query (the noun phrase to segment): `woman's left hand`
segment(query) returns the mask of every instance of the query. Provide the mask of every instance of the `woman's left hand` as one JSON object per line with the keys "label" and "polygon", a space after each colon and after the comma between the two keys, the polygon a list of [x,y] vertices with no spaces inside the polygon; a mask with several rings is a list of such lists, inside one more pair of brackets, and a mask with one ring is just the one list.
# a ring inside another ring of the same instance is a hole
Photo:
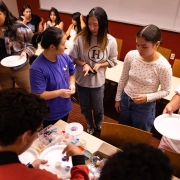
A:
{"label": "woman's left hand", "polygon": [[75,86],[76,85],[70,85],[69,88],[72,92],[74,94],[76,89]]}
{"label": "woman's left hand", "polygon": [[93,70],[97,72],[98,70],[101,66],[101,64],[95,64],[95,67],[94,65]]}
{"label": "woman's left hand", "polygon": [[25,57],[26,59],[26,52],[22,52],[20,56],[20,58]]}
{"label": "woman's left hand", "polygon": [[138,95],[137,95],[131,99],[137,104],[141,104],[147,102],[147,98],[146,94],[140,94]]}

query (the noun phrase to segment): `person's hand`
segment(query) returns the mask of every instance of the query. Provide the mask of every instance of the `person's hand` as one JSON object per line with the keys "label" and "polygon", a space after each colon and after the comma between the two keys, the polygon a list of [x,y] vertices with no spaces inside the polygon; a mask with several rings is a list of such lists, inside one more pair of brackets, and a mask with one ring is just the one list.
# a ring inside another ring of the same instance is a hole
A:
{"label": "person's hand", "polygon": [[69,89],[62,89],[58,90],[60,91],[60,96],[64,98],[68,98],[73,94],[75,94]]}
{"label": "person's hand", "polygon": [[101,64],[95,64],[95,67],[94,65],[93,69],[94,71],[95,69],[96,73],[101,66]]}
{"label": "person's hand", "polygon": [[20,56],[20,60],[23,56],[24,57],[26,58],[26,52],[22,52]]}
{"label": "person's hand", "polygon": [[118,113],[120,113],[121,110],[120,101],[115,101],[115,108]]}
{"label": "person's hand", "polygon": [[39,169],[39,166],[42,164],[46,164],[48,161],[47,160],[37,159],[32,163],[32,166],[37,169]]}
{"label": "person's hand", "polygon": [[173,110],[172,106],[167,104],[163,111],[163,114],[167,114],[172,115],[173,111]]}
{"label": "person's hand", "polygon": [[141,104],[147,102],[147,96],[144,94],[139,94],[141,95],[137,95],[131,99],[137,104]]}
{"label": "person's hand", "polygon": [[80,18],[83,19],[83,15],[81,13]]}
{"label": "person's hand", "polygon": [[70,156],[81,155],[83,154],[83,151],[77,146],[72,144],[68,144],[64,149],[62,153],[64,153],[62,154],[66,153],[66,160],[68,161]]}
{"label": "person's hand", "polygon": [[27,20],[26,20],[25,16],[21,16],[23,20],[22,22],[25,24],[27,24]]}
{"label": "person's hand", "polygon": [[89,74],[88,72],[90,71],[94,73],[93,69],[87,64],[86,63],[83,67],[84,76],[90,75]]}
{"label": "person's hand", "polygon": [[75,85],[70,85],[69,89],[70,89],[73,94],[75,93],[75,88],[76,90]]}

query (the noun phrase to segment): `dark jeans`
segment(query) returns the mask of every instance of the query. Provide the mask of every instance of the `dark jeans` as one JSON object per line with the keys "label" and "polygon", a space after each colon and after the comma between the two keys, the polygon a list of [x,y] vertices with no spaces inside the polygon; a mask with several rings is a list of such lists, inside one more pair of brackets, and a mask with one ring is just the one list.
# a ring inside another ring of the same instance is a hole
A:
{"label": "dark jeans", "polygon": [[119,121],[119,124],[122,124],[135,127],[136,128],[137,128],[150,132],[153,125],[153,122],[155,118],[155,112],[156,102],[148,102],[140,104],[136,104],[125,92],[123,92],[121,98],[120,105],[121,103],[121,109]]}
{"label": "dark jeans", "polygon": [[[103,85],[100,87],[96,88],[92,88],[82,87],[78,85],[77,86],[77,90],[79,98],[80,105],[82,114],[84,115],[87,123],[88,128],[94,128],[93,118],[97,128],[101,128],[103,120],[104,120],[104,109],[103,105],[104,91],[104,85]],[[93,113],[92,111],[93,109]]]}
{"label": "dark jeans", "polygon": [[57,121],[62,120],[66,122],[67,122],[68,118],[69,113],[68,115],[67,113],[67,115],[63,117],[58,120],[54,120],[48,121],[44,120],[43,125],[44,128],[52,124],[52,125],[56,123]]}

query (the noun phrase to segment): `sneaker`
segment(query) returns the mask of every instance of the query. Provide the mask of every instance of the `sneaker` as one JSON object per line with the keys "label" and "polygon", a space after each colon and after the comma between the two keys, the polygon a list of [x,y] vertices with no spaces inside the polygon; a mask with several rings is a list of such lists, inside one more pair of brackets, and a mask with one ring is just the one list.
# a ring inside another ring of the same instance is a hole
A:
{"label": "sneaker", "polygon": [[90,133],[88,134],[93,135],[94,131],[94,128],[89,128],[91,129],[87,129],[87,133]]}
{"label": "sneaker", "polygon": [[94,130],[100,133],[101,131],[101,127],[98,127]]}

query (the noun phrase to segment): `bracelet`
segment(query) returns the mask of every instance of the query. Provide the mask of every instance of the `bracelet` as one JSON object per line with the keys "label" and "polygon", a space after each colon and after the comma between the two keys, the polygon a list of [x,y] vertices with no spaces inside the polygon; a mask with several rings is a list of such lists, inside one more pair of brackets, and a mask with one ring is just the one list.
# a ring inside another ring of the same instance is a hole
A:
{"label": "bracelet", "polygon": [[34,168],[30,162],[26,165],[28,168]]}
{"label": "bracelet", "polygon": [[70,87],[74,87],[75,89],[75,85],[71,84]]}
{"label": "bracelet", "polygon": [[88,63],[83,64],[82,68],[83,67],[85,67],[83,66],[87,64]]}

